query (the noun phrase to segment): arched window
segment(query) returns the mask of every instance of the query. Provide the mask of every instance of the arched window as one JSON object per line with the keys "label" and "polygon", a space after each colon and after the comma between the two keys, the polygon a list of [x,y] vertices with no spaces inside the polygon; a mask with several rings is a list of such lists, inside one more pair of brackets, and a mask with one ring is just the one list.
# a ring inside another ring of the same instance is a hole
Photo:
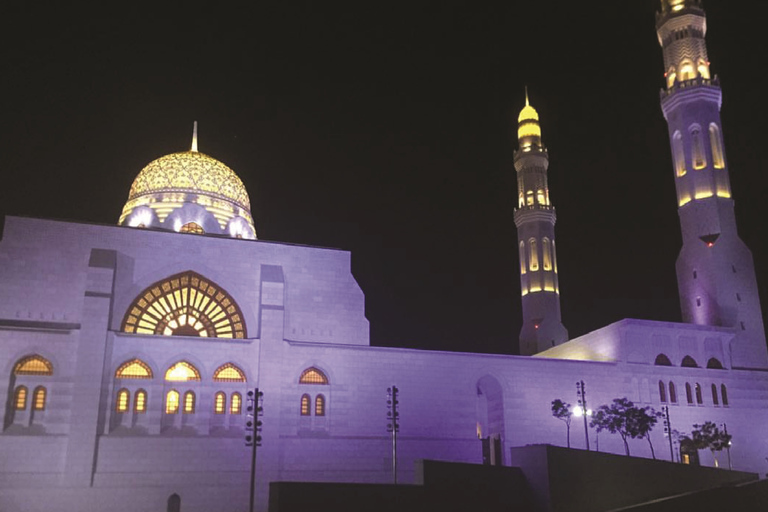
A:
{"label": "arched window", "polygon": [[166,399],[166,405],[165,410],[166,414],[174,414],[178,413],[179,407],[179,395],[178,391],[174,390],[170,390],[167,394]]}
{"label": "arched window", "polygon": [[525,245],[523,241],[519,241],[519,246],[520,269],[521,274],[526,274],[527,271],[526,264]]}
{"label": "arched window", "polygon": [[144,362],[138,359],[133,359],[123,363],[117,370],[115,374],[115,378],[122,379],[151,379],[153,375],[151,368]]}
{"label": "arched window", "polygon": [[325,416],[325,398],[322,394],[318,394],[315,399],[315,416]]}
{"label": "arched window", "polygon": [[537,192],[537,203],[541,205],[547,205],[548,203],[544,189],[538,189]]}
{"label": "arched window", "polygon": [[310,414],[310,397],[307,393],[301,396],[300,413],[303,416],[309,416]]}
{"label": "arched window", "polygon": [[673,404],[677,403],[676,387],[672,381],[670,381],[669,384],[669,395],[670,403],[674,403]]}
{"label": "arched window", "polygon": [[710,142],[712,154],[713,164],[716,169],[723,169],[725,166],[723,145],[722,140],[718,126],[714,123],[709,124],[709,130]]}
{"label": "arched window", "polygon": [[215,394],[214,406],[214,410],[215,414],[224,414],[226,411],[226,394],[221,391]]}
{"label": "arched window", "polygon": [[695,388],[696,397],[696,401],[698,405],[702,405],[703,403],[702,389],[699,383],[696,383]]}
{"label": "arched window", "polygon": [[179,361],[172,366],[166,371],[165,378],[166,381],[200,381],[200,375],[197,369],[190,363],[186,361]]}
{"label": "arched window", "polygon": [[46,359],[39,355],[36,354],[25,357],[18,361],[14,367],[13,375],[42,375],[49,376],[53,375],[53,365]]}
{"label": "arched window", "polygon": [[719,405],[717,387],[714,383],[711,386],[712,397],[713,403],[715,406]]}
{"label": "arched window", "polygon": [[236,392],[231,395],[230,410],[230,414],[237,415],[241,414],[242,406],[242,402],[241,395]]}
{"label": "arched window", "polygon": [[666,385],[663,381],[659,381],[658,386],[659,386],[659,390],[660,402],[662,403],[666,403],[667,401]]}
{"label": "arched window", "polygon": [[690,133],[692,141],[692,155],[693,167],[698,170],[706,167],[707,163],[702,141],[701,128],[697,125],[695,125],[690,128]]}
{"label": "arched window", "polygon": [[555,240],[552,240],[552,255],[554,272],[556,273],[558,272],[557,261],[556,251]]}
{"label": "arched window", "polygon": [[537,246],[537,242],[535,238],[531,238],[529,241],[529,269],[532,271],[538,271],[539,267],[539,262]]}
{"label": "arched window", "polygon": [[681,177],[686,174],[685,157],[681,132],[676,131],[673,136],[672,142],[673,158],[676,176]]}
{"label": "arched window", "polygon": [[183,414],[191,414],[195,413],[195,405],[196,397],[194,391],[187,391],[184,396],[184,403]]}
{"label": "arched window", "polygon": [[33,409],[38,411],[45,410],[47,392],[46,388],[42,386],[35,387],[33,394]]}
{"label": "arched window", "polygon": [[146,390],[140,389],[135,392],[134,398],[134,409],[133,409],[135,413],[142,413],[146,412],[147,395]]}
{"label": "arched window", "polygon": [[697,363],[696,362],[691,356],[687,355],[682,359],[681,365],[683,367],[689,367],[694,368],[698,367]]}
{"label": "arched window", "polygon": [[116,411],[121,413],[129,410],[130,398],[130,392],[124,388],[119,390],[117,394],[116,407]]}
{"label": "arched window", "polygon": [[672,364],[668,357],[664,354],[658,354],[656,357],[654,365],[665,366],[672,366]]}
{"label": "arched window", "polygon": [[245,376],[241,369],[236,366],[232,363],[226,363],[214,371],[213,380],[217,382],[246,382]]}
{"label": "arched window", "polygon": [[699,60],[697,68],[699,74],[701,78],[708,79],[710,78],[710,73],[708,64],[703,60]]}
{"label": "arched window", "polygon": [[672,88],[674,86],[676,78],[676,72],[674,67],[670,67],[666,74],[667,86],[668,88]]}
{"label": "arched window", "polygon": [[725,384],[721,384],[721,394],[722,402],[723,406],[728,406],[729,404],[726,386]]}
{"label": "arched window", "polygon": [[708,360],[707,364],[707,368],[710,369],[724,369],[723,366],[719,360],[713,357]]}
{"label": "arched window", "polygon": [[543,270],[547,271],[552,270],[552,260],[550,240],[546,237],[542,239],[542,252],[543,266]]}
{"label": "arched window", "polygon": [[14,406],[15,410],[25,410],[27,405],[27,395],[28,391],[25,386],[19,386],[15,389],[14,396]]}
{"label": "arched window", "polygon": [[327,376],[323,372],[318,369],[314,367],[309,368],[304,370],[301,375],[299,380],[299,384],[314,384],[327,385],[329,382]]}
{"label": "arched window", "polygon": [[167,512],[181,512],[181,506],[180,508],[181,503],[180,496],[175,493],[170,495],[167,502]]}
{"label": "arched window", "polygon": [[692,389],[690,383],[686,383],[685,387],[686,391],[687,404],[691,405],[694,403],[693,400],[693,394]]}
{"label": "arched window", "polygon": [[685,61],[681,63],[680,70],[680,80],[682,81],[691,80],[697,77],[695,73],[693,63],[689,61]]}
{"label": "arched window", "polygon": [[232,338],[241,339],[247,337],[242,312],[233,298],[218,285],[194,272],[187,271],[157,282],[141,292],[128,309],[123,320],[121,330],[130,333],[157,335],[169,335]]}
{"label": "arched window", "polygon": [[190,222],[181,226],[179,233],[205,234],[204,229],[198,224],[194,222]]}

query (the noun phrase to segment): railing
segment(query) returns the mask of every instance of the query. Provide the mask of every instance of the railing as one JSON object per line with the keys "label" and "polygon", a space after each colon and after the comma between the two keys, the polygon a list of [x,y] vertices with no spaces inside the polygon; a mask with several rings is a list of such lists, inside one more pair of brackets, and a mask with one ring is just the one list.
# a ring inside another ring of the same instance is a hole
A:
{"label": "railing", "polygon": [[676,81],[672,88],[668,89],[663,89],[659,92],[662,99],[671,95],[680,90],[692,87],[701,86],[713,86],[720,87],[719,78],[715,76],[709,79],[701,77],[682,81]]}

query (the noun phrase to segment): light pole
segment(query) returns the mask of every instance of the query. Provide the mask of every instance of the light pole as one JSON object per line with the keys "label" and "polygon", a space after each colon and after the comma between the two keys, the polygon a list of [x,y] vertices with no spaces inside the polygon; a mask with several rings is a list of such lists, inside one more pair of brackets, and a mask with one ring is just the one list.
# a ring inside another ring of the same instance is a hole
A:
{"label": "light pole", "polygon": [[263,394],[258,387],[253,390],[249,390],[247,394],[245,432],[245,445],[252,448],[250,483],[249,508],[250,512],[254,512],[255,488],[255,481],[256,459],[257,447],[261,446],[262,437],[260,433],[262,429],[262,421],[258,418],[263,415],[263,408],[262,404]]}
{"label": "light pole", "polygon": [[664,433],[668,436],[669,442],[670,454],[670,458],[671,462],[674,462],[673,437],[669,413],[669,407],[665,405],[666,406],[662,406],[663,415]]}
{"label": "light pole", "polygon": [[584,380],[576,382],[578,406],[574,410],[574,415],[579,416],[583,416],[585,433],[586,449],[588,452],[590,449],[589,444],[588,425],[587,416],[591,416],[591,412],[587,407],[585,387]]}
{"label": "light pole", "polygon": [[[726,448],[727,453],[729,470],[732,470],[731,454],[730,453],[731,440],[729,438]],[[723,428],[725,436],[728,437],[727,426],[724,422],[723,424]]]}
{"label": "light pole", "polygon": [[387,408],[389,409],[387,413],[387,431],[392,433],[392,465],[393,483],[397,485],[397,434],[399,431],[399,414],[398,409],[399,399],[398,401],[399,389],[394,385],[387,389]]}

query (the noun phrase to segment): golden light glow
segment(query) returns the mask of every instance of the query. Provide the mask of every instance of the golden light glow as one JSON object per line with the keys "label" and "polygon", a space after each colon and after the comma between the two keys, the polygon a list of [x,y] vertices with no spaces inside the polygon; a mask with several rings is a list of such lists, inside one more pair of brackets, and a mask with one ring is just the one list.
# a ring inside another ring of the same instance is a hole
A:
{"label": "golden light glow", "polygon": [[542,240],[543,265],[543,269],[546,271],[552,270],[552,265],[551,248],[549,239],[545,237]]}
{"label": "golden light glow", "polygon": [[135,395],[134,404],[134,412],[141,413],[146,412],[146,391],[142,390],[138,390]]}
{"label": "golden light glow", "polygon": [[195,393],[191,391],[187,391],[184,396],[184,405],[183,414],[193,414],[195,411],[195,402],[196,400]]}
{"label": "golden light glow", "polygon": [[47,391],[45,387],[39,386],[34,390],[33,401],[33,406],[34,410],[44,410],[46,401]]}
{"label": "golden light glow", "polygon": [[143,195],[161,192],[183,192],[204,193],[228,199],[243,208],[250,211],[250,204],[247,192],[242,182],[232,169],[215,159],[205,154],[193,151],[187,151],[164,156],[148,164],[139,174],[134,181],[129,194],[129,201]]}
{"label": "golden light glow", "polygon": [[122,364],[115,373],[115,378],[122,379],[151,379],[153,376],[151,368],[144,362],[138,359],[133,359]]}
{"label": "golden light glow", "polygon": [[213,380],[220,382],[247,382],[244,373],[238,367],[231,363],[226,363],[217,369],[214,373]]}
{"label": "golden light glow", "polygon": [[168,414],[176,414],[179,409],[179,393],[175,390],[171,390],[167,393],[165,413]]}
{"label": "golden light glow", "polygon": [[17,362],[13,370],[14,375],[44,375],[48,376],[53,375],[53,365],[46,359],[38,355],[32,355],[24,358]]}
{"label": "golden light glow", "polygon": [[676,12],[681,10],[685,7],[684,6],[683,4],[677,4],[672,7],[672,10]]}
{"label": "golden light glow", "polygon": [[521,139],[525,137],[541,137],[541,132],[540,125],[536,122],[526,122],[519,125],[518,130],[518,138]]}
{"label": "golden light glow", "polygon": [[309,416],[310,414],[310,397],[308,394],[304,394],[301,398],[300,409],[300,414],[303,416]]}
{"label": "golden light glow", "polygon": [[538,271],[539,267],[539,259],[538,254],[537,243],[536,239],[532,238],[529,241],[529,271]]}
{"label": "golden light glow", "polygon": [[130,399],[130,392],[126,389],[122,389],[118,392],[117,396],[116,411],[119,412],[124,412],[128,411]]}
{"label": "golden light glow", "polygon": [[242,401],[240,393],[233,393],[231,397],[230,410],[230,414],[237,415],[241,414],[242,406]]}
{"label": "golden light glow", "polygon": [[128,309],[123,320],[122,331],[137,334],[194,336],[242,339],[246,337],[245,326],[240,308],[230,296],[217,285],[194,272],[188,271],[153,284],[142,292]]}
{"label": "golden light glow", "polygon": [[[527,93],[526,91],[526,104],[521,111],[518,117],[518,140],[522,139],[526,137],[530,137],[541,138],[541,131],[539,123],[539,116],[536,110],[529,104]],[[526,143],[529,148],[531,143]]]}
{"label": "golden light glow", "polygon": [[523,288],[521,292],[521,296],[525,296],[530,292],[525,288]]}
{"label": "golden light glow", "polygon": [[194,222],[190,222],[181,226],[179,230],[180,233],[205,234],[204,228],[198,224]]}
{"label": "golden light glow", "polygon": [[690,202],[691,200],[691,196],[688,194],[684,194],[679,200],[679,206],[681,207]]}
{"label": "golden light glow", "polygon": [[696,200],[703,199],[713,197],[714,193],[711,190],[707,191],[697,192],[694,197]]}
{"label": "golden light glow", "polygon": [[301,384],[328,384],[328,379],[325,374],[316,368],[312,367],[303,371],[300,377],[299,382]]}
{"label": "golden light glow", "polygon": [[725,198],[731,198],[731,195],[729,191],[727,190],[718,189],[717,194],[718,197]]}
{"label": "golden light glow", "polygon": [[26,410],[27,394],[27,388],[24,386],[18,386],[15,391],[15,397],[14,404],[16,410]]}
{"label": "golden light glow", "polygon": [[325,399],[323,395],[317,395],[315,401],[315,415],[318,416],[324,416],[325,414]]}
{"label": "golden light glow", "polygon": [[165,376],[165,381],[200,381],[200,375],[197,369],[189,363],[185,361],[179,361],[167,370]]}
{"label": "golden light glow", "polygon": [[215,396],[215,400],[214,409],[215,414],[225,414],[226,396],[224,392],[217,392]]}

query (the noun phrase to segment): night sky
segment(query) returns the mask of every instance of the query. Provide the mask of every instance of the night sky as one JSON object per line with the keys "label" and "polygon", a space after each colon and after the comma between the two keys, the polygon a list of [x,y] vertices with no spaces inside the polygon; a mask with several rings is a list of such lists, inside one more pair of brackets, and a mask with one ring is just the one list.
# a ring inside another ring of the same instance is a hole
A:
{"label": "night sky", "polygon": [[[136,174],[149,162],[165,154],[189,149],[193,120],[199,121],[200,150],[233,167],[248,188],[259,239],[339,248],[352,251],[352,270],[365,294],[372,345],[516,354],[521,312],[515,225],[516,177],[512,163],[517,115],[524,103],[524,86],[541,118],[543,139],[550,152],[549,186],[558,217],[556,229],[563,320],[572,338],[625,317],[680,321],[674,265],[680,239],[667,129],[658,103],[664,69],[654,27],[658,0],[590,2],[447,2],[252,2],[246,11],[211,2],[201,9],[121,4],[119,16],[112,5],[79,12],[66,3],[55,10],[4,5],[0,149],[3,183],[0,192],[0,213],[115,224]],[[765,235],[768,113],[764,1],[707,0],[709,60],[723,87],[723,129],[740,234],[754,253],[764,308],[768,301],[768,241]]]}

